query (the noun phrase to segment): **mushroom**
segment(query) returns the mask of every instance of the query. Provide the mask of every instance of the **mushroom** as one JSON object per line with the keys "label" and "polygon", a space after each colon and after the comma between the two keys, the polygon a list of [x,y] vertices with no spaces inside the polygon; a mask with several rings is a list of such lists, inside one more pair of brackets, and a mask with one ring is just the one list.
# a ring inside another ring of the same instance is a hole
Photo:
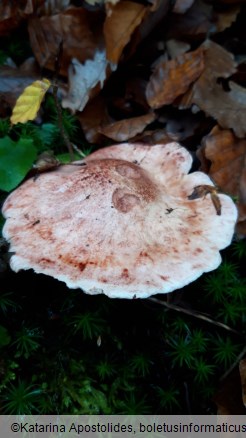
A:
{"label": "mushroom", "polygon": [[141,144],[118,144],[98,150],[82,161],[62,166],[28,180],[8,196],[3,206],[3,213],[6,219],[2,234],[10,244],[10,251],[15,254],[10,259],[11,268],[15,271],[32,268],[35,272],[49,275],[65,282],[69,288],[80,288],[89,295],[103,293],[112,298],[144,298],[157,293],[168,293],[183,287],[196,279],[203,273],[216,269],[221,261],[220,251],[231,243],[237,216],[236,208],[230,197],[220,193],[221,214],[217,215],[210,196],[194,197],[190,196],[198,185],[214,185],[209,177],[201,172],[189,173],[193,158],[185,148],[176,143],[149,146]]}

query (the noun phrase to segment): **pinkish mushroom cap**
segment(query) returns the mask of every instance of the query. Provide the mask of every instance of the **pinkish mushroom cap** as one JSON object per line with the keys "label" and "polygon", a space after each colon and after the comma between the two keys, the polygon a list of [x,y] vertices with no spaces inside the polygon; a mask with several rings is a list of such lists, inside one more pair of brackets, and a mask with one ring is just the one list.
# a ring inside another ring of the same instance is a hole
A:
{"label": "pinkish mushroom cap", "polygon": [[147,146],[140,144],[121,144],[105,148],[95,152],[78,165],[61,166],[56,170],[39,175],[36,179],[31,178],[10,194],[2,208],[6,220],[2,235],[10,242],[10,251],[15,253],[11,258],[11,266],[14,271],[33,268],[35,272],[49,275],[65,282],[69,288],[80,288],[90,295],[102,293],[115,298],[144,298],[156,293],[168,293],[184,286],[196,279],[203,273],[217,268],[221,261],[219,251],[230,244],[237,216],[235,205],[227,195],[218,194],[222,207],[221,215],[217,215],[210,195],[192,200],[188,199],[197,185],[214,185],[207,175],[201,172],[188,173],[193,161],[188,151],[175,142],[164,145]]}

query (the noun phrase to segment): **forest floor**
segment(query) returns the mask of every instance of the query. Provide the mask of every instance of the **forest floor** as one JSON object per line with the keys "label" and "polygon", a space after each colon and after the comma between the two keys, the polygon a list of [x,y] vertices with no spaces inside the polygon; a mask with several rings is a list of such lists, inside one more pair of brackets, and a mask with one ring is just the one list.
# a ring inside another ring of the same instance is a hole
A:
{"label": "forest floor", "polygon": [[[25,0],[0,3],[0,202],[4,202],[8,194],[22,182],[34,174],[33,165],[40,156],[68,163],[71,153],[78,159],[112,144],[125,142],[149,145],[178,142],[190,152],[193,158],[193,170],[201,170],[208,174],[220,193],[229,195],[238,209],[238,218],[232,244],[221,253],[223,262],[217,270],[170,294],[141,300],[111,299],[105,296],[89,296],[78,290],[69,290],[64,283],[47,276],[29,271],[15,273],[10,270],[7,243],[1,240],[0,267],[0,413],[5,414],[191,414],[245,414],[246,398],[246,345],[246,282],[245,277],[246,237],[246,29],[245,24],[246,6],[244,1],[169,0],[129,1],[62,0],[58,2]],[[26,88],[43,77],[52,83],[43,100],[32,95],[32,104],[37,110],[22,124],[10,119],[16,101]],[[58,116],[54,93],[55,85],[62,110]],[[1,227],[5,219],[1,216]]]}

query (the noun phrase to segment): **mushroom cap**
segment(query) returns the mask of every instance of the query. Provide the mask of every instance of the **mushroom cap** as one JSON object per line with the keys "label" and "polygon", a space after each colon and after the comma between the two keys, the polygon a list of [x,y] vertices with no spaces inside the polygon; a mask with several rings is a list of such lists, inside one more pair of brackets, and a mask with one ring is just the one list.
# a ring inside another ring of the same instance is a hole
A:
{"label": "mushroom cap", "polygon": [[188,174],[193,158],[185,148],[176,143],[162,145],[148,146],[141,144],[121,144],[108,147],[95,152],[81,162],[62,166],[53,171],[41,174],[35,179],[31,178],[9,195],[3,206],[3,213],[6,219],[2,234],[10,243],[10,251],[14,253],[10,262],[12,270],[29,269],[54,277],[66,283],[69,288],[80,288],[89,295],[103,293],[112,298],[144,298],[156,293],[167,293],[183,287],[199,277],[203,273],[217,268],[221,261],[219,251],[231,243],[238,211],[230,197],[218,194],[222,207],[221,215],[216,214],[210,195],[192,200],[187,199],[197,185],[214,185],[209,177],[200,171]]}

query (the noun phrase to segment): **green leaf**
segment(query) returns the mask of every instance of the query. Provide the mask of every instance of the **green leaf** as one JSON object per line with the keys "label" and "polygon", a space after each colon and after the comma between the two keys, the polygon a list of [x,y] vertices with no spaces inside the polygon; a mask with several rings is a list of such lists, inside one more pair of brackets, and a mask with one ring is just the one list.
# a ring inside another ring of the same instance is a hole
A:
{"label": "green leaf", "polygon": [[2,326],[0,326],[0,348],[9,344],[11,339],[6,328]]}
{"label": "green leaf", "polygon": [[0,139],[0,189],[4,191],[10,191],[16,187],[23,179],[27,173],[30,169],[37,155],[37,151],[33,144],[33,140],[28,138],[22,139],[22,138],[17,142],[12,141],[8,136]]}

